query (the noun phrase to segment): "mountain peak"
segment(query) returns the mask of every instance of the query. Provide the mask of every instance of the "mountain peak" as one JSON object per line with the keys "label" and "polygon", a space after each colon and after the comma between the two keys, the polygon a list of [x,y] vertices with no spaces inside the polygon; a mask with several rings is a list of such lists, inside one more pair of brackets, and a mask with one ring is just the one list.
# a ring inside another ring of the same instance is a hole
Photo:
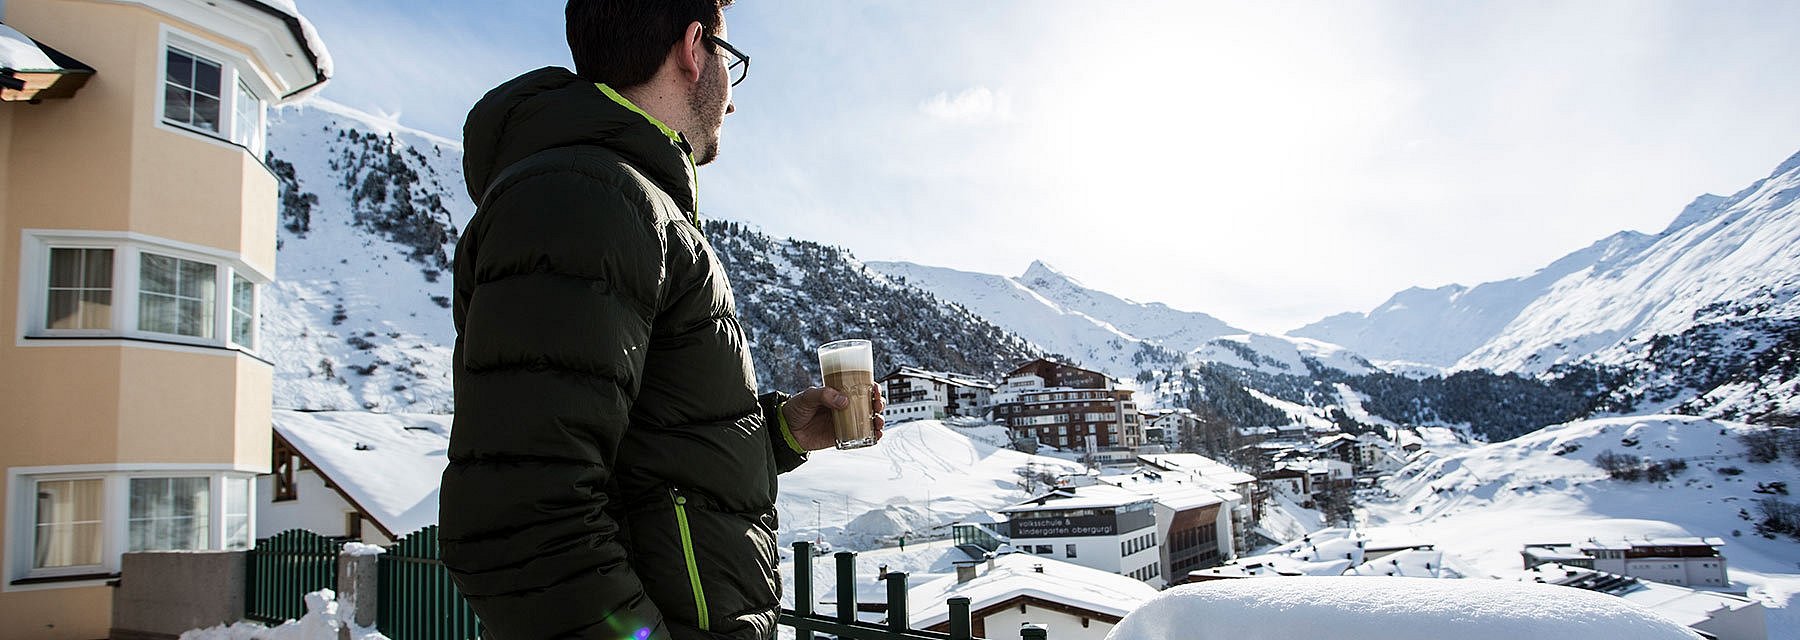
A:
{"label": "mountain peak", "polygon": [[[1711,219],[1725,209],[1729,199],[1724,196],[1707,193],[1698,197],[1684,208],[1676,218],[1660,235],[1668,235],[1680,230]],[[1796,155],[1795,159],[1800,159],[1800,155]],[[1783,172],[1778,170],[1777,175]],[[1789,161],[1794,162],[1794,158]]]}
{"label": "mountain peak", "polygon": [[1065,274],[1041,260],[1034,260],[1029,266],[1020,279],[1028,282],[1041,280],[1048,281],[1065,281],[1078,287],[1082,286],[1080,282],[1074,278]]}

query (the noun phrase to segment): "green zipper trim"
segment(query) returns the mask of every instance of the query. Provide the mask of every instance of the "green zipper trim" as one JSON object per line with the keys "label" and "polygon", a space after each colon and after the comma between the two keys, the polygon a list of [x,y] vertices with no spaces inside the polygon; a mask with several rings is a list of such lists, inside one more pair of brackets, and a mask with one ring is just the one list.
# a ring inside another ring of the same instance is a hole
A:
{"label": "green zipper trim", "polygon": [[[603,83],[596,83],[595,86],[607,96],[621,106],[643,117],[673,141],[681,145],[687,145],[681,134],[647,112],[609,86]],[[692,197],[693,222],[699,227],[697,176],[697,169],[691,153],[683,153],[687,165],[690,190]]]}
{"label": "green zipper trim", "polygon": [[709,630],[709,613],[694,553],[694,549],[685,508],[686,498],[678,495],[674,497],[676,515],[685,562],[696,606],[700,630]]}

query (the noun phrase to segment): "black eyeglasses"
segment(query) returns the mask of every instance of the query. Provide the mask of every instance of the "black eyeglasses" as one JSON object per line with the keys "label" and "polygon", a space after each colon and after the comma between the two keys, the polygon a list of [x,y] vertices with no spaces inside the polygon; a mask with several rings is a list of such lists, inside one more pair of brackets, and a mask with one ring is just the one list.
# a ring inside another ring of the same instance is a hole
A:
{"label": "black eyeglasses", "polygon": [[728,73],[731,80],[730,85],[734,87],[743,82],[746,77],[750,61],[750,57],[737,49],[721,38],[709,35],[704,39],[722,51],[728,59]]}

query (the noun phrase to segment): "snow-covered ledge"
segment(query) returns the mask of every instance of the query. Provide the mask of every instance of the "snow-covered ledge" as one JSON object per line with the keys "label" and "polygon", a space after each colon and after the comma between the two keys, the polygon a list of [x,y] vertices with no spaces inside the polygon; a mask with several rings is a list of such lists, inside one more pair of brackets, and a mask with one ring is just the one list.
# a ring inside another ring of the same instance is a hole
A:
{"label": "snow-covered ledge", "polygon": [[1588,640],[1694,640],[1702,637],[1674,622],[1612,596],[1566,587],[1512,581],[1350,577],[1282,577],[1219,580],[1170,588],[1123,619],[1108,636],[1109,640],[1284,640],[1300,638],[1329,638],[1337,640],[1502,640],[1566,638]]}

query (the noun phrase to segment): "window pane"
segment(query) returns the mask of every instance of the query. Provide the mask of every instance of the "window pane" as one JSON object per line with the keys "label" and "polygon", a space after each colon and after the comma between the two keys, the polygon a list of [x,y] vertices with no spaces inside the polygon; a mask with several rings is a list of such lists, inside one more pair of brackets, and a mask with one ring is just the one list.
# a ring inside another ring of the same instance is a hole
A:
{"label": "window pane", "polygon": [[173,85],[165,85],[164,92],[164,116],[166,120],[186,125],[191,124],[192,116],[192,95],[189,90]]}
{"label": "window pane", "polygon": [[214,132],[219,132],[220,112],[220,103],[219,98],[196,94],[194,97],[192,126]]}
{"label": "window pane", "polygon": [[167,51],[166,72],[165,81],[183,86],[192,87],[193,62],[192,58],[177,50],[171,49]]}
{"label": "window pane", "polygon": [[197,58],[195,62],[193,87],[197,93],[216,98],[221,95],[220,89],[221,85],[222,70],[220,64]]}
{"label": "window pane", "polygon": [[176,333],[178,321],[178,312],[176,306],[176,300],[171,297],[143,292],[140,296],[139,319],[139,330],[162,333]]}
{"label": "window pane", "polygon": [[84,257],[84,269],[82,281],[82,286],[89,288],[95,288],[110,289],[112,281],[112,264],[113,254],[111,249],[87,249],[82,250]]}
{"label": "window pane", "polygon": [[216,266],[209,264],[184,260],[180,260],[177,295],[188,298],[204,299],[210,302],[213,291],[216,286]]}
{"label": "window pane", "polygon": [[71,249],[52,249],[46,315],[46,327],[52,329],[106,329],[111,327],[111,311],[112,249]]}
{"label": "window pane", "polygon": [[80,287],[82,282],[82,271],[85,264],[81,249],[51,249],[50,287]]}
{"label": "window pane", "polygon": [[247,346],[254,346],[255,304],[256,286],[248,280],[233,274],[232,315],[232,342]]}
{"label": "window pane", "polygon": [[132,478],[130,484],[129,551],[203,549],[208,548],[210,508],[209,477],[188,478]]}
{"label": "window pane", "polygon": [[100,479],[49,481],[37,482],[33,568],[45,568],[95,565],[101,563],[103,485]]}
{"label": "window pane", "polygon": [[140,263],[141,267],[140,282],[140,288],[146,292],[169,294],[176,294],[176,279],[177,259],[148,253],[142,253]]}
{"label": "window pane", "polygon": [[251,487],[249,478],[226,478],[224,486],[225,496],[225,512],[223,522],[225,549],[248,549],[251,543],[249,508],[251,497]]}

